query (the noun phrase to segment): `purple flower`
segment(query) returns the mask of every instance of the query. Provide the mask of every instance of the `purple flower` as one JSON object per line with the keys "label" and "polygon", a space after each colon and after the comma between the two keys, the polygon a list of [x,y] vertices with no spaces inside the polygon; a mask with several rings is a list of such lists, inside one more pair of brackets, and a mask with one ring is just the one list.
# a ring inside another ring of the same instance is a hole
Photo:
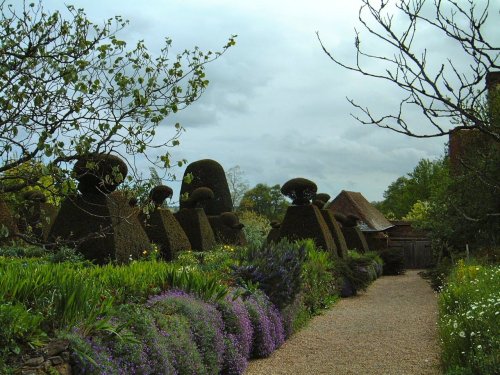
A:
{"label": "purple flower", "polygon": [[222,370],[220,374],[223,375],[239,375],[244,373],[247,367],[248,363],[247,358],[243,356],[238,340],[235,335],[231,334],[227,334],[225,341],[226,345],[224,355],[224,362]]}
{"label": "purple flower", "polygon": [[224,338],[224,324],[220,312],[213,306],[181,291],[175,290],[152,297],[148,300],[147,305],[153,309],[161,313],[183,315],[188,321],[192,337],[201,355],[207,372],[211,374],[217,374],[222,367],[224,356],[225,345]]}
{"label": "purple flower", "polygon": [[256,293],[248,298],[245,303],[249,312],[252,323],[254,327],[254,339],[252,353],[254,357],[267,357],[275,350],[281,346],[284,341],[284,330],[281,315],[277,309],[263,293]]}

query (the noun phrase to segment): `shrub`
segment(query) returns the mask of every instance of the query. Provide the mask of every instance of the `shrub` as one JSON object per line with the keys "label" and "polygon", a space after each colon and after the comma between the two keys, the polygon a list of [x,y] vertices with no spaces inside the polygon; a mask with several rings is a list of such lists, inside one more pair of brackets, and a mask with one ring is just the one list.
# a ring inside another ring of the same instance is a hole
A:
{"label": "shrub", "polygon": [[244,224],[243,231],[244,231],[248,246],[260,248],[266,241],[267,236],[271,228],[270,223],[268,218],[253,211],[243,211],[238,213],[238,216],[241,223]]}
{"label": "shrub", "polygon": [[234,267],[234,276],[239,284],[243,285],[247,282],[258,283],[259,288],[263,290],[272,302],[280,309],[284,308],[287,304],[291,303],[300,290],[301,286],[301,278],[302,268],[305,257],[305,247],[298,244],[284,240],[277,243],[269,243],[260,248],[249,247],[244,256],[244,266]]}
{"label": "shrub", "polygon": [[483,266],[476,264],[467,264],[463,261],[459,261],[457,266],[450,275],[449,281],[439,296],[439,330],[441,338],[442,354],[442,361],[447,374],[485,374],[492,375],[498,373],[500,353],[500,316],[499,312],[500,300],[500,292],[498,288],[500,284],[500,266]]}
{"label": "shrub", "polygon": [[77,374],[100,374],[107,373],[154,374],[195,373],[206,374],[200,355],[194,342],[191,337],[191,333],[187,319],[179,315],[162,315],[138,305],[124,305],[118,309],[112,321],[116,334],[102,331],[89,337],[76,330],[61,336],[69,340],[74,353],[74,364],[73,371]]}
{"label": "shrub", "polygon": [[227,296],[226,299],[217,303],[216,307],[221,312],[225,327],[227,333],[233,336],[239,350],[244,358],[249,358],[251,353],[253,336],[253,328],[248,311],[243,301],[240,297],[236,298],[233,296]]}
{"label": "shrub", "polygon": [[302,280],[302,301],[310,314],[315,315],[322,309],[329,307],[335,301],[338,294],[333,273],[334,265],[331,254],[323,251],[317,250],[312,240],[309,240],[301,242],[306,249],[306,253],[305,260],[303,264],[301,276]]}
{"label": "shrub", "polygon": [[311,318],[311,314],[309,310],[304,303],[303,298],[303,294],[299,293],[291,304],[288,305],[281,311],[285,335],[287,338],[304,327]]}
{"label": "shrub", "polygon": [[365,256],[365,254],[360,254],[354,251],[349,251],[347,259],[336,258],[335,262],[334,273],[336,276],[339,283],[340,293],[342,297],[348,297],[357,294],[357,291],[364,290],[376,279],[377,275],[373,259],[373,255]]}
{"label": "shrub", "polygon": [[424,273],[424,277],[428,279],[430,283],[432,288],[436,291],[441,291],[442,288],[444,288],[446,281],[453,269],[453,264],[450,258],[446,257],[441,259],[433,268]]}
{"label": "shrub", "polygon": [[235,335],[229,334],[225,338],[225,344],[224,361],[223,366],[220,372],[221,375],[239,375],[244,373],[247,367],[248,363],[247,358],[243,354],[239,347],[239,343]]}
{"label": "shrub", "polygon": [[237,247],[230,245],[219,245],[212,250],[200,252],[184,252],[180,254],[175,262],[175,265],[191,268],[194,268],[203,273],[207,274],[223,283],[232,283],[232,266],[236,264],[237,252],[238,251]]}
{"label": "shrub", "polygon": [[225,340],[224,335],[224,326],[221,314],[211,305],[196,299],[186,293],[179,291],[170,291],[161,295],[155,296],[149,299],[147,305],[154,310],[166,315],[175,314],[180,314],[186,317],[189,322],[190,328],[199,352],[200,352],[206,370],[208,374],[217,374],[222,368],[224,357]]}
{"label": "shrub", "polygon": [[404,254],[402,249],[394,248],[389,248],[380,252],[380,256],[382,259],[384,264],[383,271],[383,275],[399,275],[404,274],[405,270]]}
{"label": "shrub", "polygon": [[2,370],[3,364],[9,355],[19,355],[23,347],[33,347],[42,345],[47,337],[45,333],[41,330],[40,325],[43,320],[43,314],[31,312],[23,305],[18,303],[5,302],[1,301],[1,295],[0,297],[0,370]]}
{"label": "shrub", "polygon": [[285,336],[282,319],[277,309],[262,292],[257,292],[248,297],[245,302],[254,330],[254,339],[252,349],[252,356],[258,358],[268,357],[271,353],[283,344]]}
{"label": "shrub", "polygon": [[48,250],[41,247],[33,246],[20,246],[13,245],[9,246],[0,246],[0,256],[9,257],[27,257],[25,258],[34,257],[42,257],[48,255]]}

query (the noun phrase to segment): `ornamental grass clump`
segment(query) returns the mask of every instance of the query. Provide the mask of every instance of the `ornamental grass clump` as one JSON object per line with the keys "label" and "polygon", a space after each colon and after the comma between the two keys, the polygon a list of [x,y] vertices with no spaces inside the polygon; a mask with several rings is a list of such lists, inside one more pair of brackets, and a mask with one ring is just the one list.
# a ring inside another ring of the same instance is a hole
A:
{"label": "ornamental grass clump", "polygon": [[448,282],[439,295],[439,329],[442,352],[441,358],[446,374],[485,374],[490,375],[497,374],[500,366],[500,265],[487,266],[459,261],[449,277]]}

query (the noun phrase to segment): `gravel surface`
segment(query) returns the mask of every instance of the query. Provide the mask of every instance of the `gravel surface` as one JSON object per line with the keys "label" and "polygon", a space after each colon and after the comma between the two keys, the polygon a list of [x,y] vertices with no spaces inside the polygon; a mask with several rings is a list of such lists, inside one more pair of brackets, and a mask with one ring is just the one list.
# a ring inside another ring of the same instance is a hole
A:
{"label": "gravel surface", "polygon": [[333,374],[377,375],[432,374],[440,374],[439,363],[439,349],[437,333],[437,297],[426,281],[421,278],[416,270],[409,270],[404,276],[386,276],[377,280],[364,292],[355,297],[341,300],[321,316],[316,317],[302,330],[293,336],[269,358],[250,362],[246,375],[296,374],[300,375]]}

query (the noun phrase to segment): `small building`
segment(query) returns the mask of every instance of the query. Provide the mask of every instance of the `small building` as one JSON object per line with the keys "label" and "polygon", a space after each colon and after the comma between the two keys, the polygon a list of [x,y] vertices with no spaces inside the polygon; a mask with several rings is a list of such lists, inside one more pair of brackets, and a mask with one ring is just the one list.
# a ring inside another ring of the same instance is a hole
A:
{"label": "small building", "polygon": [[434,264],[434,260],[432,252],[431,243],[427,233],[425,231],[414,228],[411,222],[407,221],[390,221],[395,225],[387,231],[390,248],[398,248],[403,251],[405,258],[405,266],[408,268],[428,268]]}
{"label": "small building", "polygon": [[369,202],[361,193],[343,190],[331,202],[327,204],[326,208],[342,214],[346,216],[354,216],[359,218],[358,227],[365,237],[370,250],[380,250],[388,247],[388,238],[386,231],[395,225],[386,219],[384,215]]}

